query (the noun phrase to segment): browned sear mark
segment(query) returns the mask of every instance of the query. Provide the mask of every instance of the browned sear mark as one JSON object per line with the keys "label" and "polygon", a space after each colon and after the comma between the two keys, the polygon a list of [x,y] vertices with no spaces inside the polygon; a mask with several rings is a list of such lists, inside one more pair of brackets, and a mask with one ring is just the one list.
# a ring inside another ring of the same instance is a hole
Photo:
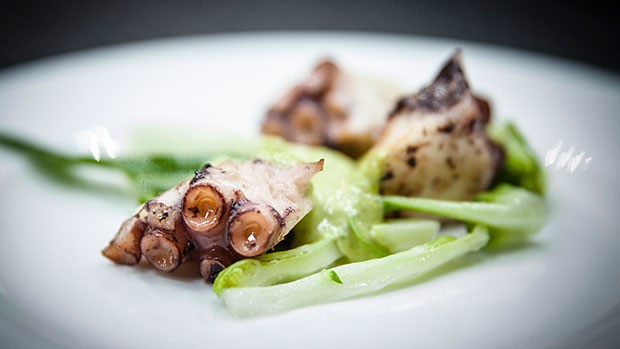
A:
{"label": "browned sear mark", "polygon": [[416,165],[416,159],[415,157],[411,157],[407,159],[407,163],[409,167],[414,168]]}
{"label": "browned sear mark", "polygon": [[455,126],[456,125],[452,122],[449,122],[449,123],[438,128],[438,131],[442,133],[450,133],[454,130]]}

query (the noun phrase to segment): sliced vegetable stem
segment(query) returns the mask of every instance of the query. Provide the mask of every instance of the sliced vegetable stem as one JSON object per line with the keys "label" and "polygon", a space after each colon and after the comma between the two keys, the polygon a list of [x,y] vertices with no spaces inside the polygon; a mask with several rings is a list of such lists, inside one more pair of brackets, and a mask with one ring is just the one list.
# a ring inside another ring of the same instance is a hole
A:
{"label": "sliced vegetable stem", "polygon": [[303,245],[294,249],[271,253],[252,259],[244,259],[233,264],[220,273],[216,279],[213,286],[214,291],[219,294],[226,288],[254,286],[268,286],[301,278],[328,267],[343,256],[334,239],[325,239],[311,244]]}
{"label": "sliced vegetable stem", "polygon": [[386,248],[392,253],[404,251],[418,245],[431,241],[435,235],[440,231],[440,224],[438,221],[426,219],[400,219],[385,222],[385,223],[376,224],[371,227],[370,234],[375,241]]}
{"label": "sliced vegetable stem", "polygon": [[257,316],[280,312],[309,305],[337,301],[373,293],[391,285],[410,280],[448,261],[472,251],[476,251],[485,246],[489,238],[486,228],[478,225],[471,233],[457,239],[452,237],[443,236],[426,244],[418,246],[406,251],[375,259],[338,266],[289,283],[265,287],[228,288],[223,290],[222,297],[228,309],[237,316]]}
{"label": "sliced vegetable stem", "polygon": [[394,196],[383,196],[384,207],[386,211],[403,210],[411,210],[460,220],[468,223],[485,225],[489,227],[495,242],[500,241],[504,244],[510,244],[524,241],[530,235],[538,231],[544,224],[548,217],[548,211],[544,199],[540,196],[525,189],[507,184],[501,184],[491,191],[482,193],[477,196],[477,202],[466,202]]}

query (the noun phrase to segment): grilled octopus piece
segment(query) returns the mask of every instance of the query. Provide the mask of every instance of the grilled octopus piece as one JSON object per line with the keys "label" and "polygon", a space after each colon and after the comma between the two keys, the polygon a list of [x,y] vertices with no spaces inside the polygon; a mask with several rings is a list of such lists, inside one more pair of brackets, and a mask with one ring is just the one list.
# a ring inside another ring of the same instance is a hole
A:
{"label": "grilled octopus piece", "polygon": [[313,163],[300,163],[285,169],[259,159],[251,161],[239,162],[228,161],[215,166],[208,164],[197,170],[194,177],[148,201],[135,215],[124,222],[115,237],[102,252],[106,257],[119,264],[137,264],[142,256],[157,269],[169,272],[173,271],[184,261],[197,258],[200,262],[200,272],[205,279],[212,282],[220,271],[237,260],[262,254],[275,246],[312,209],[312,201],[306,196],[310,179],[323,168],[323,160]]}
{"label": "grilled octopus piece", "polygon": [[201,271],[204,278],[209,278],[209,270],[222,268],[243,257],[253,257],[264,253],[275,246],[312,208],[312,202],[306,196],[307,187],[311,178],[323,168],[323,160],[313,163],[301,163],[284,170],[262,160],[241,163],[227,162],[218,167],[206,166],[197,171],[184,198],[183,209],[183,218],[188,228],[187,233],[188,237],[198,248],[201,260]]}
{"label": "grilled octopus piece", "polygon": [[310,145],[323,145],[340,151],[354,158],[358,157],[367,151],[375,141],[385,117],[400,94],[400,90],[393,83],[367,77],[356,76],[346,73],[331,61],[325,60],[316,65],[311,75],[304,81],[293,88],[270,108],[262,125],[262,132],[266,134],[277,135],[294,142]]}
{"label": "grilled octopus piece", "polygon": [[413,95],[401,99],[393,110],[376,146],[386,152],[380,184],[381,193],[388,195],[402,195],[454,200],[470,200],[479,192],[487,188],[502,161],[502,150],[490,140],[485,131],[485,125],[490,121],[490,110],[489,103],[483,99],[472,94],[461,66],[461,54],[458,50],[444,66],[432,84]]}

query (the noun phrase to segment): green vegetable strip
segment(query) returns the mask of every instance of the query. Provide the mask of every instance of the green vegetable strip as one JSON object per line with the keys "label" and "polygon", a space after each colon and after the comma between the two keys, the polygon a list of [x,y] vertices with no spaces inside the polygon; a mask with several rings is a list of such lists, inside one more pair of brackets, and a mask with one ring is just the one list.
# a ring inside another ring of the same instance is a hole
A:
{"label": "green vegetable strip", "polygon": [[544,172],[536,155],[520,132],[516,125],[512,122],[506,122],[501,124],[497,123],[491,123],[487,129],[489,135],[492,140],[502,146],[504,155],[504,165],[496,177],[495,183],[508,183],[525,188],[538,194],[543,195],[545,191],[546,180]]}
{"label": "green vegetable strip", "polygon": [[435,235],[439,232],[440,228],[439,222],[433,220],[419,219],[401,219],[373,225],[370,232],[372,238],[379,244],[385,247],[392,253],[404,251],[418,245],[426,243],[432,240]]}
{"label": "green vegetable strip", "polygon": [[326,239],[318,242],[302,246],[289,250],[271,253],[252,259],[244,259],[233,264],[222,271],[215,280],[213,289],[219,296],[224,288],[255,286],[268,286],[301,278],[328,267],[343,256],[333,239]]}
{"label": "green vegetable strip", "polygon": [[193,171],[204,164],[205,159],[195,156],[176,157],[154,154],[137,157],[107,160],[103,159],[99,161],[91,157],[75,156],[66,155],[11,135],[0,133],[0,146],[15,151],[29,160],[39,171],[43,175],[65,184],[73,186],[95,186],[99,183],[93,178],[85,178],[78,175],[78,168],[86,166],[122,172],[132,181],[141,201],[148,199],[190,177]]}
{"label": "green vegetable strip", "polygon": [[543,198],[527,190],[509,185],[503,184],[491,191],[479,194],[476,202],[465,202],[394,196],[387,196],[383,197],[386,211],[401,210],[412,210],[456,219],[475,224],[481,224],[489,227],[494,238],[507,242],[518,242],[542,228],[548,217],[548,211]]}
{"label": "green vegetable strip", "polygon": [[[352,236],[356,238],[358,243],[360,244],[369,252],[375,257],[383,257],[389,254],[388,250],[372,241],[368,240],[362,235],[362,231],[365,227],[360,226],[359,222],[350,217],[348,221],[349,226]],[[371,234],[370,230],[368,234]]]}
{"label": "green vegetable strip", "polygon": [[373,293],[392,285],[410,280],[451,260],[472,251],[476,251],[485,246],[489,238],[486,228],[478,226],[471,233],[457,239],[449,236],[443,236],[426,244],[418,246],[406,251],[375,259],[338,266],[289,283],[265,287],[229,288],[223,290],[222,297],[228,309],[237,316],[256,316],[285,311],[300,307],[321,303],[332,302]]}

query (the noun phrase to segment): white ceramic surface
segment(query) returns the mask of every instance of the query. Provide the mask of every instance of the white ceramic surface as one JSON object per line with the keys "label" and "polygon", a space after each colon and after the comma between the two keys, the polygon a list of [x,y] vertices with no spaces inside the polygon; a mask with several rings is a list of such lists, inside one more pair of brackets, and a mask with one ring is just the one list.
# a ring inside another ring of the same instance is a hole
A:
{"label": "white ceramic surface", "polygon": [[496,116],[515,119],[541,157],[560,140],[591,158],[588,166],[572,172],[549,166],[551,220],[527,248],[497,254],[482,253],[463,259],[432,279],[370,297],[305,308],[281,315],[248,320],[232,318],[206,284],[190,276],[170,277],[147,268],[114,266],[99,253],[136,204],[128,195],[70,188],[51,182],[14,154],[0,148],[1,237],[0,252],[0,347],[199,347],[204,348],[283,347],[429,347],[516,348],[612,346],[620,340],[620,260],[619,187],[616,177],[619,142],[620,78],[612,74],[544,56],[463,42],[400,36],[341,33],[272,33],[194,37],[123,45],[52,58],[0,71],[0,130],[21,134],[66,151],[74,151],[73,132],[105,124],[124,150],[130,129],[141,123],[203,125],[247,135],[256,134],[260,117],[271,100],[308,70],[319,57],[331,56],[349,70],[393,78],[413,92],[429,81],[456,47],[463,47],[466,71],[474,90],[491,98]]}

